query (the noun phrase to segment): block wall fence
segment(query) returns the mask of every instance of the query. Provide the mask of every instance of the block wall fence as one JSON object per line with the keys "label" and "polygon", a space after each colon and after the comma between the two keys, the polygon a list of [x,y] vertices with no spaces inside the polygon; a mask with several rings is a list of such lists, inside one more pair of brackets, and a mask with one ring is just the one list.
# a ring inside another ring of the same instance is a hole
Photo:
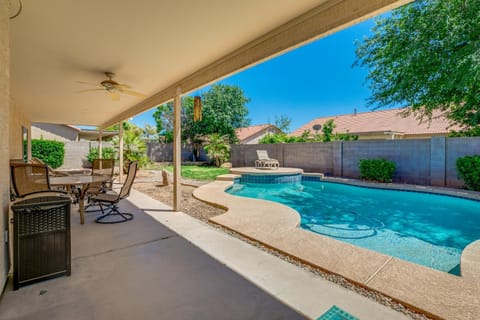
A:
{"label": "block wall fence", "polygon": [[269,157],[277,159],[282,167],[290,167],[301,168],[306,172],[316,172],[338,177],[359,178],[359,171],[358,164],[360,159],[384,158],[395,162],[397,168],[394,177],[394,182],[423,185],[442,186],[460,188],[465,184],[458,177],[456,169],[456,158],[468,155],[480,155],[480,137],[451,138],[439,137],[434,137],[430,139],[400,140],[377,140],[339,141],[324,143],[261,144],[253,145],[232,145],[231,152],[231,161],[233,167],[253,166],[257,158],[256,150],[267,150]]}

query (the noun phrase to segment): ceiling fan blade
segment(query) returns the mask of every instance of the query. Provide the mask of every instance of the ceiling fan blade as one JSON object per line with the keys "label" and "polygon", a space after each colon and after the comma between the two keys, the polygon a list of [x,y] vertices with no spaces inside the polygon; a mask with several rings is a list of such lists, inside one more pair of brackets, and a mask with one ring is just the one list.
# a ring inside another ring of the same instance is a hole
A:
{"label": "ceiling fan blade", "polygon": [[113,92],[109,91],[110,96],[112,99],[112,100],[116,101],[120,100],[120,96],[118,92]]}
{"label": "ceiling fan blade", "polygon": [[93,83],[81,81],[75,81],[75,82],[80,84],[84,84],[97,87],[99,86],[98,83]]}
{"label": "ceiling fan blade", "polygon": [[126,90],[131,88],[132,87],[126,84],[117,84],[113,86],[119,90]]}
{"label": "ceiling fan blade", "polygon": [[95,91],[102,91],[106,89],[98,88],[96,89],[90,89],[75,91],[78,93],[88,92]]}
{"label": "ceiling fan blade", "polygon": [[128,95],[135,96],[141,98],[146,98],[146,95],[145,95],[141,93],[130,90],[120,90],[120,92]]}

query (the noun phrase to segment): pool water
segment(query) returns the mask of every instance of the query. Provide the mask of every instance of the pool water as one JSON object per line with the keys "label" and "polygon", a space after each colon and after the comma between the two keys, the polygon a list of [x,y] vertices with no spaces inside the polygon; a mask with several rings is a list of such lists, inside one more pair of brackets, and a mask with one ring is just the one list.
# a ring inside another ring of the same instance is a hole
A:
{"label": "pool water", "polygon": [[467,245],[480,238],[480,202],[454,197],[425,193],[378,189],[353,186],[339,183],[310,181],[302,181],[302,183],[290,184],[236,184],[226,192],[234,195],[275,201],[293,208],[301,214],[301,227],[310,231],[382,253],[439,270],[458,275],[461,252]]}

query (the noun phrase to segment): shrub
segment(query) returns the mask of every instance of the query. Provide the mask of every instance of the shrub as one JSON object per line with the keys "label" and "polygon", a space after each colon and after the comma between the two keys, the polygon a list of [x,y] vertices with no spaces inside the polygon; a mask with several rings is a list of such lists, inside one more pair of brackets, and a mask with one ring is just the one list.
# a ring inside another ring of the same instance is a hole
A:
{"label": "shrub", "polygon": [[207,141],[204,148],[209,158],[214,162],[217,167],[220,167],[223,163],[229,159],[230,155],[230,148],[229,139],[227,135],[223,136],[215,133],[208,136]]}
{"label": "shrub", "polygon": [[[102,158],[105,159],[115,159],[116,157],[116,152],[114,148],[110,147],[105,147],[103,148],[102,149]],[[91,164],[94,159],[98,159],[99,157],[99,151],[97,147],[93,147],[95,148],[90,148],[89,152],[87,155],[87,159]]]}
{"label": "shrub", "polygon": [[65,143],[51,140],[33,139],[31,143],[32,157],[38,158],[51,167],[55,169],[59,167],[63,164],[65,152],[64,148],[64,144]]}
{"label": "shrub", "polygon": [[364,179],[377,181],[382,182],[391,182],[396,168],[395,163],[391,161],[384,159],[363,159],[359,161],[360,174],[360,178]]}
{"label": "shrub", "polygon": [[471,190],[480,191],[480,155],[475,155],[473,156],[467,156],[458,158],[456,162],[457,171],[459,175],[464,181],[467,188]]}

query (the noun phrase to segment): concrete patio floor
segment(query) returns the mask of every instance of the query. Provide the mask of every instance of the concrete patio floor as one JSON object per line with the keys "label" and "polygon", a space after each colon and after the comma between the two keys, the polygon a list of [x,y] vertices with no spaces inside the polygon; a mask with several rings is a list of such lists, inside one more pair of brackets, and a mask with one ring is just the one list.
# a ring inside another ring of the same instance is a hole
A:
{"label": "concrete patio floor", "polygon": [[[122,209],[134,213],[135,219],[131,222],[113,225],[102,225],[94,223],[95,213],[87,213],[85,225],[80,225],[77,211],[72,209],[72,275],[24,287],[17,291],[12,291],[10,282],[0,301],[0,319],[212,319],[302,319],[306,318],[207,254],[127,201],[122,201]],[[158,213],[170,211],[161,209]]]}

